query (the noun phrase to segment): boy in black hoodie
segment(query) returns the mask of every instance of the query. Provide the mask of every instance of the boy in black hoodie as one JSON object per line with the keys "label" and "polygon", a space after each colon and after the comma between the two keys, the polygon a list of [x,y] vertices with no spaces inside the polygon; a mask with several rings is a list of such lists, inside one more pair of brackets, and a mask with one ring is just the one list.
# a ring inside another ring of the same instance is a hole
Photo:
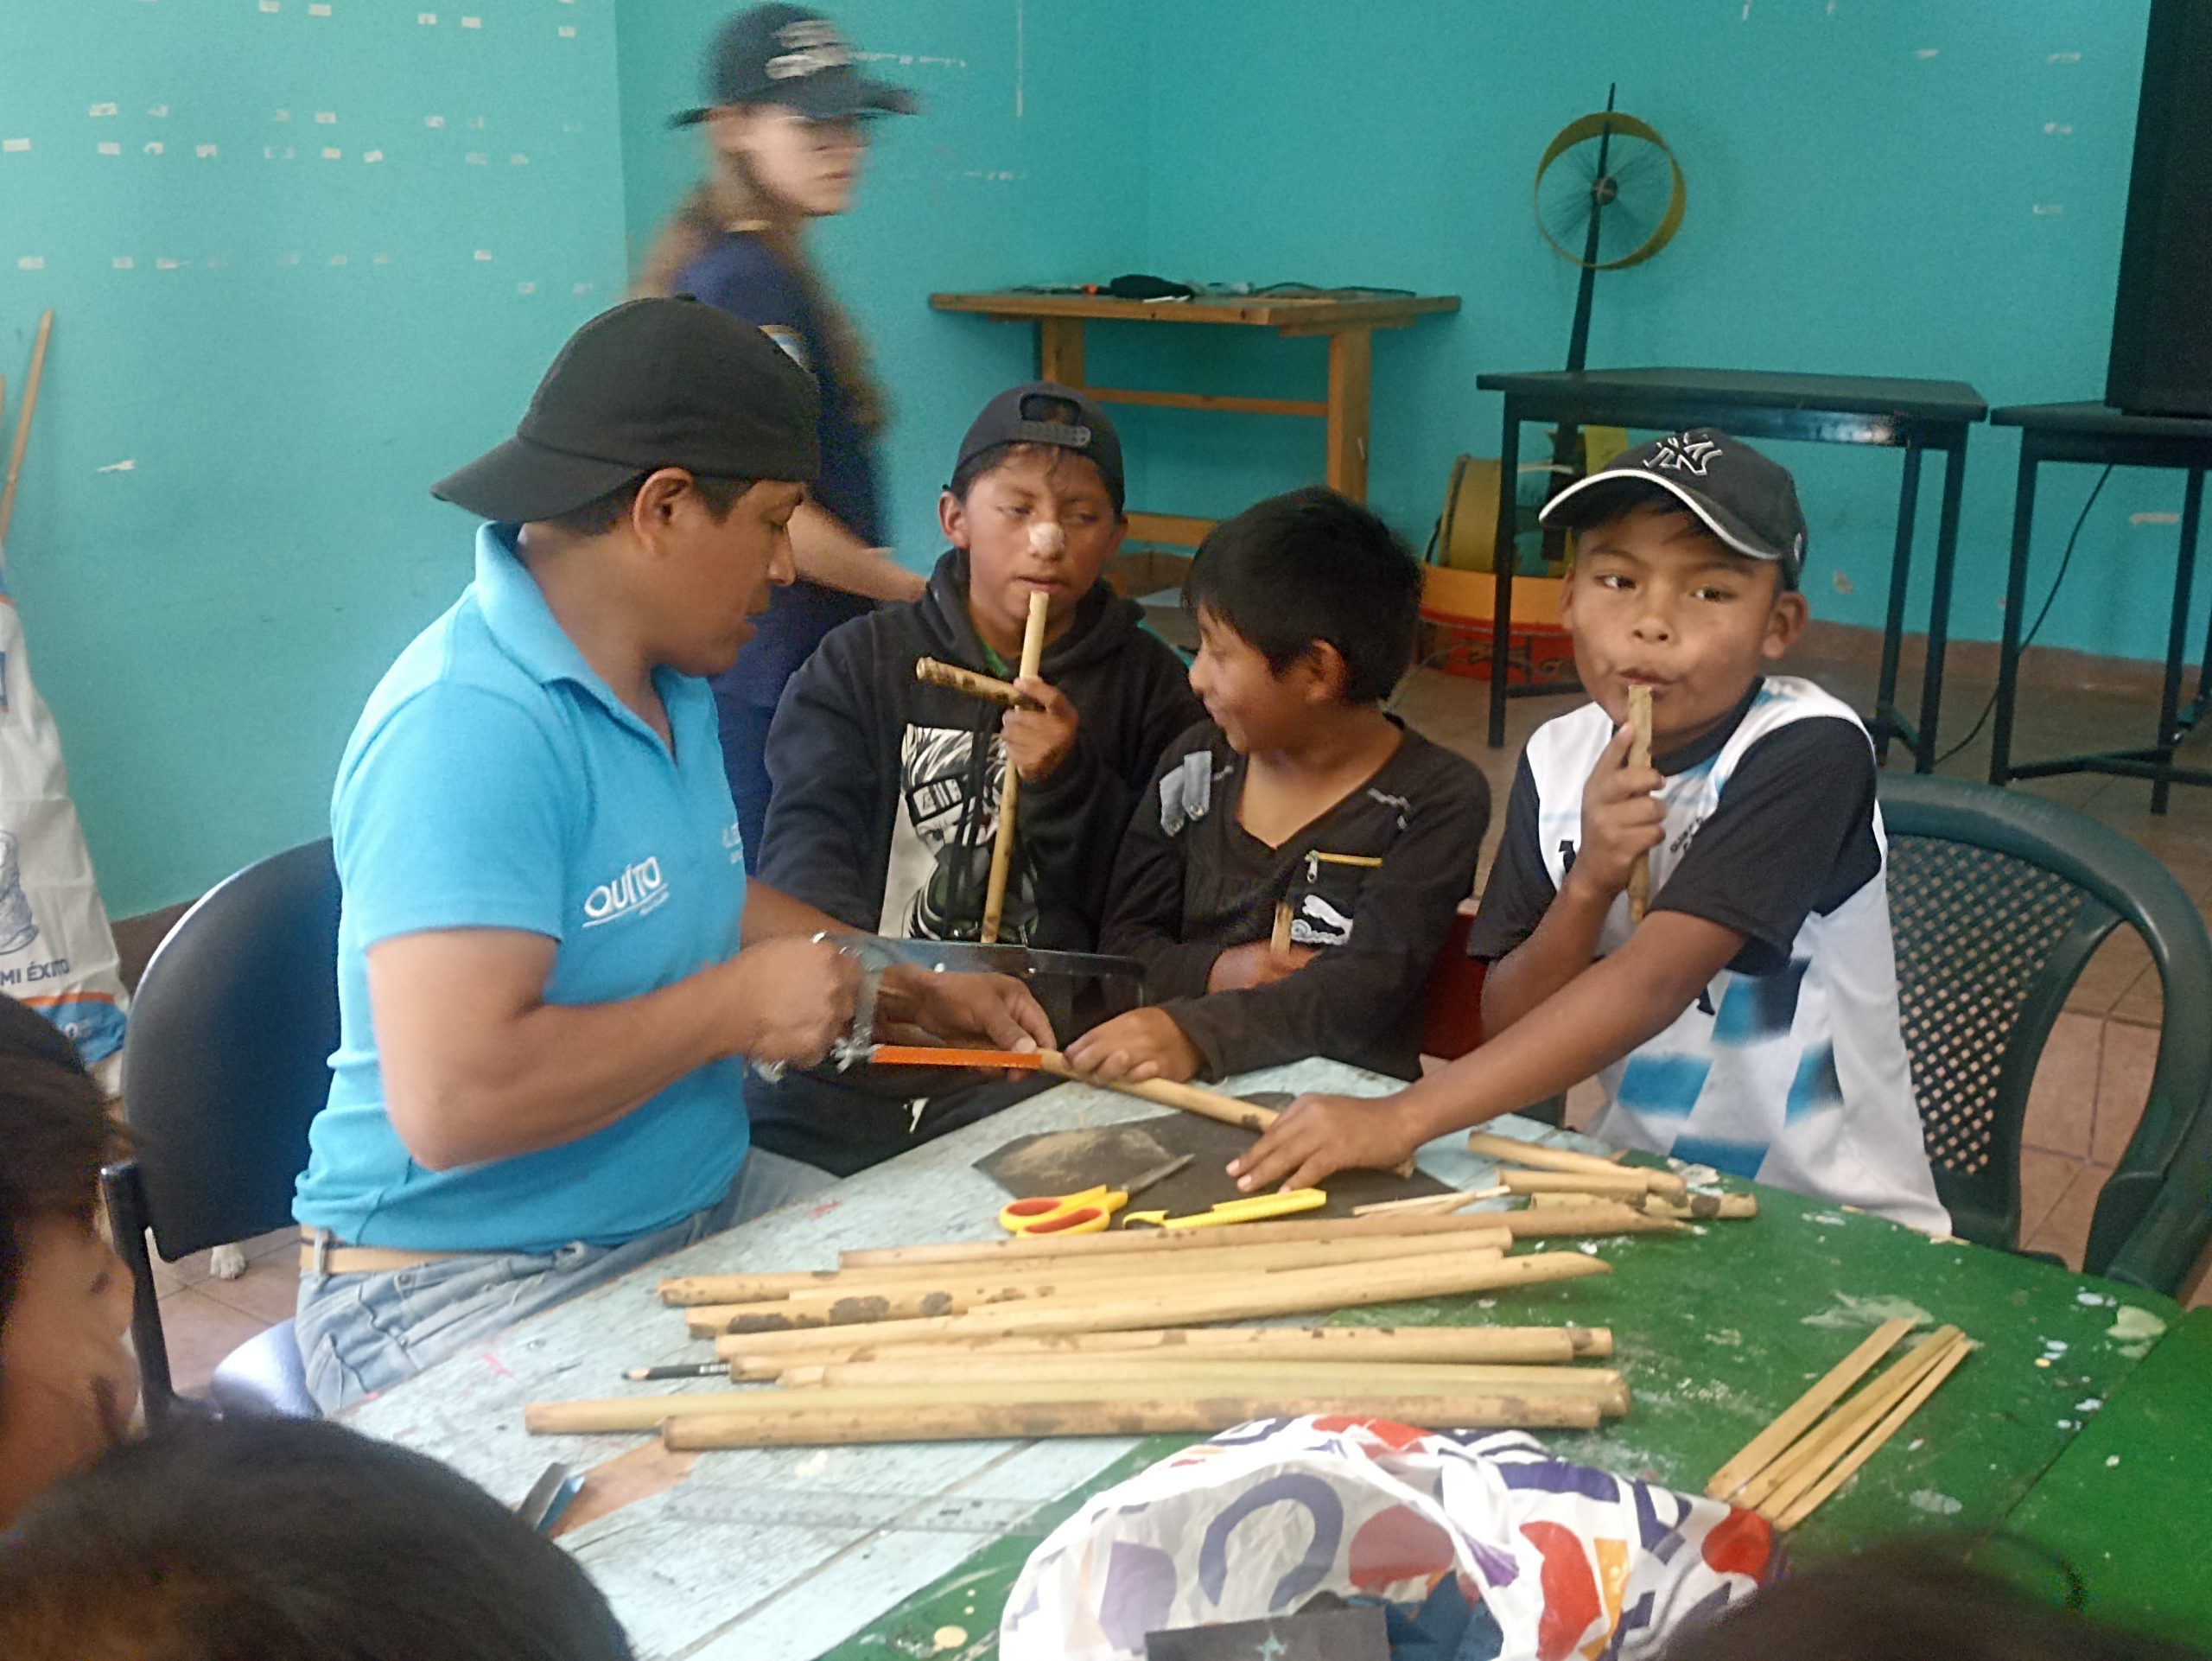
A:
{"label": "boy in black hoodie", "polygon": [[[1066,386],[1034,382],[994,398],[965,435],[939,513],[949,542],[922,601],[884,608],[835,629],[785,692],[766,751],[772,792],[759,875],[857,928],[896,937],[969,940],[978,938],[1006,757],[1023,780],[1001,939],[1049,950],[1093,951],[1119,839],[1167,743],[1202,714],[1175,653],[1141,627],[1141,611],[1100,580],[1125,531],[1123,470],[1116,432],[1096,404]],[[757,1144],[845,1175],[1003,1105],[1036,1085],[882,1070],[749,1081],[747,1098]],[[925,655],[1015,682],[1038,708],[1010,710],[915,680],[914,663]],[[1030,593],[1048,595],[1046,643],[1038,678],[1014,678]]]}

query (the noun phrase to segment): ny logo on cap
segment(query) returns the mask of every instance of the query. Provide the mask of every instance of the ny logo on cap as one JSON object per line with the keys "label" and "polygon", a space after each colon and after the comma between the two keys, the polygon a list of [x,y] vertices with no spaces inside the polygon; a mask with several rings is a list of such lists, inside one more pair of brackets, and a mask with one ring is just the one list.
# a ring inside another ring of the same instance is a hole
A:
{"label": "ny logo on cap", "polygon": [[1719,454],[1719,446],[1710,440],[1697,438],[1686,432],[1663,437],[1656,442],[1653,456],[1644,464],[1649,468],[1685,471],[1699,476],[1706,475],[1710,460]]}
{"label": "ny logo on cap", "polygon": [[828,22],[817,19],[797,21],[777,31],[777,40],[783,54],[770,58],[766,67],[769,80],[779,80],[803,78],[823,72],[849,67],[854,60],[854,53]]}

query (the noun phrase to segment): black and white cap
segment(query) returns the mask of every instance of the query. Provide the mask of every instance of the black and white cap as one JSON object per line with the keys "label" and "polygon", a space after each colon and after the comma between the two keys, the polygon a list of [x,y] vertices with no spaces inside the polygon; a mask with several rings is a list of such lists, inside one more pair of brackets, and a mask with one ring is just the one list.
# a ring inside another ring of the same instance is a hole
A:
{"label": "black and white cap", "polygon": [[1807,535],[1806,523],[1789,471],[1744,442],[1714,428],[1698,428],[1662,436],[1624,452],[1607,466],[1570,485],[1551,498],[1539,516],[1545,525],[1579,530],[1619,511],[1624,493],[1656,487],[1675,497],[1727,546],[1751,557],[1778,562],[1793,586],[1802,573]]}
{"label": "black and white cap", "polygon": [[679,112],[671,123],[679,126],[706,121],[718,108],[768,104],[785,106],[811,120],[834,120],[913,112],[918,105],[906,91],[866,75],[857,68],[858,54],[826,16],[800,6],[781,3],[758,6],[730,18],[719,32],[709,55],[706,80],[708,105]]}

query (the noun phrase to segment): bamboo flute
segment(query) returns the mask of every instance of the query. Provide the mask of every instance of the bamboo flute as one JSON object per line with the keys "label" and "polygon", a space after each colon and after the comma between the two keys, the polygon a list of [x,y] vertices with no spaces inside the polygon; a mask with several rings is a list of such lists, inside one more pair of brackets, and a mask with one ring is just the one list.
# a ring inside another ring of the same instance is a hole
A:
{"label": "bamboo flute", "polygon": [[[1090,1257],[1058,1255],[1027,1260],[1017,1255],[938,1263],[895,1264],[796,1274],[720,1275],[672,1278],[659,1284],[662,1301],[674,1306],[750,1302],[906,1289],[922,1284],[1010,1285],[1023,1282],[1130,1276],[1137,1270],[1125,1255],[1104,1254]],[[1252,1272],[1423,1254],[1440,1244],[1383,1234],[1365,1239],[1244,1244],[1238,1227],[1202,1231],[1211,1238],[1160,1258],[1180,1271]],[[1495,1227],[1444,1237],[1443,1247],[1510,1247],[1513,1238],[1500,1216]]]}
{"label": "bamboo flute", "polygon": [[1212,1433],[1256,1419],[1325,1413],[1414,1423],[1433,1429],[1595,1429],[1600,1417],[1595,1403],[1570,1397],[1404,1397],[1364,1395],[1310,1397],[1142,1398],[1106,1401],[952,1404],[842,1409],[789,1405],[778,1414],[734,1418],[706,1416],[671,1419],[662,1428],[663,1445],[672,1451],[782,1446],[855,1445],[868,1443]]}
{"label": "bamboo flute", "polygon": [[[1015,821],[1020,784],[1020,773],[1009,752],[1005,757],[994,850],[988,874],[985,903],[980,927],[980,942],[986,945],[997,943],[1015,839]],[[1047,622],[1048,596],[1041,590],[1031,591],[1020,658],[1020,676],[1034,678],[1040,664]]]}
{"label": "bamboo flute", "polygon": [[[1485,1290],[1609,1273],[1609,1264],[1574,1251],[1497,1259],[1475,1257],[1389,1260],[1328,1268],[1292,1270],[1160,1295],[1117,1301],[1054,1301],[987,1305],[957,1314],[878,1322],[863,1328],[834,1328],[830,1331],[864,1331],[878,1344],[918,1343],[1000,1333],[1043,1333],[1149,1328],[1333,1311],[1340,1308]],[[809,1328],[748,1334],[739,1340],[746,1353],[763,1356],[823,1347],[823,1328]]]}
{"label": "bamboo flute", "polygon": [[1041,707],[1008,682],[974,671],[963,667],[925,656],[916,660],[915,677],[919,683],[954,690],[1009,708],[1033,710]]}
{"label": "bamboo flute", "polygon": [[[1629,722],[1632,732],[1626,765],[1638,770],[1649,767],[1652,741],[1652,705],[1650,687],[1646,684],[1631,684],[1629,689]],[[1629,920],[1631,925],[1640,924],[1647,914],[1651,889],[1650,853],[1648,850],[1630,866],[1626,890]]]}
{"label": "bamboo flute", "polygon": [[1576,1359],[1604,1359],[1612,1355],[1612,1333],[1603,1327],[1382,1327],[1297,1326],[1283,1327],[1194,1327],[1027,1336],[988,1335],[910,1345],[879,1346],[865,1334],[824,1334],[824,1347],[763,1355],[749,1351],[742,1337],[718,1340],[717,1354],[750,1378],[772,1378],[788,1366],[875,1359],[893,1353],[918,1359],[959,1359],[988,1364],[1001,1357],[1146,1354],[1160,1357],[1163,1362],[1256,1356],[1389,1362],[1564,1364]]}
{"label": "bamboo flute", "polygon": [[1155,1297],[1192,1297],[1206,1292],[1230,1297],[1249,1289],[1259,1294],[1296,1276],[1325,1275],[1340,1278],[1364,1270],[1384,1276],[1405,1270],[1449,1274],[1452,1266],[1501,1262],[1504,1253],[1493,1235],[1467,1237],[1399,1256],[1309,1265],[1257,1272],[1203,1257],[1186,1268],[1181,1259],[1122,1276],[1086,1276],[1062,1282],[1041,1281],[1003,1284],[963,1279],[887,1288],[876,1293],[830,1296],[813,1295],[744,1304],[690,1306],[686,1309],[686,1329],[696,1338],[729,1333],[762,1333],[978,1314],[1020,1302],[1074,1308]]}

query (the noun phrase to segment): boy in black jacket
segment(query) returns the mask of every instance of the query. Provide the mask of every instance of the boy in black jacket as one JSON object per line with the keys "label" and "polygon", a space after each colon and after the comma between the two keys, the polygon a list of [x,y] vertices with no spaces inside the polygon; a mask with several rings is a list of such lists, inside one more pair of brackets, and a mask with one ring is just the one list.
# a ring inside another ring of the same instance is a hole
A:
{"label": "boy in black jacket", "polygon": [[1319,1054],[1408,1079],[1418,1076],[1422,991],[1460,902],[1470,895],[1489,811],[1488,785],[1473,764],[1406,728],[1382,708],[1413,656],[1421,582],[1419,563],[1374,513],[1319,486],[1266,500],[1214,528],[1199,549],[1185,589],[1203,641],[1189,677],[1211,717],[1169,745],[1153,790],[1138,808],[1120,851],[1101,945],[1145,961],[1147,996],[1157,1003],[1101,1024],[1067,1051],[1077,1069],[1102,1081],[1220,1076]]}
{"label": "boy in black jacket", "polygon": [[[1094,950],[1117,843],[1168,741],[1200,713],[1175,653],[1141,627],[1141,610],[1099,580],[1125,531],[1123,473],[1117,435],[1095,404],[1066,386],[1035,382],[994,398],[967,433],[939,512],[950,543],[920,601],[886,608],[835,629],[785,690],[766,752],[772,789],[760,877],[858,928],[899,938],[977,939],[1007,756],[1023,780],[1001,939],[1048,950]],[[1033,1087],[887,1069],[864,1074],[797,1073],[747,1087],[756,1143],[845,1174],[997,1108]],[[927,656],[1013,680],[1031,594],[1048,595],[1046,642],[1039,676],[1015,680],[1038,708],[1010,710],[915,680],[915,661]]]}

